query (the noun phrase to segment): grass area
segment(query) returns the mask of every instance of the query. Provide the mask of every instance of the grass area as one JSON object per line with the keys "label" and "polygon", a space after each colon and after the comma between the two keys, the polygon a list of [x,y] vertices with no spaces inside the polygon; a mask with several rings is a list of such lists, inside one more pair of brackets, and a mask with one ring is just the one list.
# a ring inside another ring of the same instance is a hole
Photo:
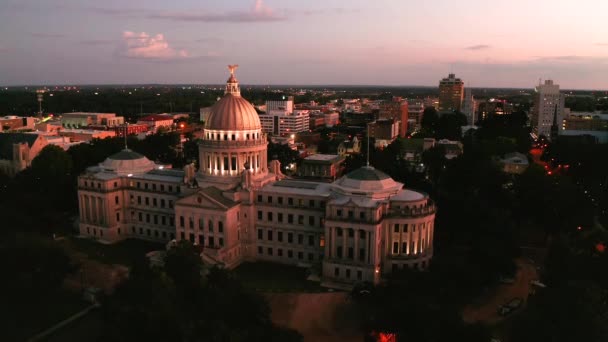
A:
{"label": "grass area", "polygon": [[132,239],[128,239],[114,244],[102,244],[96,241],[89,239],[70,237],[62,242],[67,249],[73,251],[85,254],[90,258],[106,264],[120,264],[128,266],[132,266],[135,261],[141,258],[148,252],[156,250],[165,250],[164,244],[160,243]]}
{"label": "grass area", "polygon": [[18,307],[14,307],[2,306],[2,311],[3,327],[0,331],[0,340],[5,341],[24,341],[88,307],[90,304],[82,300],[78,294],[62,290],[42,296],[34,300],[30,298],[20,302]]}
{"label": "grass area", "polygon": [[306,280],[308,273],[307,269],[294,266],[271,263],[263,262],[245,263],[236,268],[234,271],[245,287],[258,291],[269,292],[322,292],[326,290],[316,282]]}

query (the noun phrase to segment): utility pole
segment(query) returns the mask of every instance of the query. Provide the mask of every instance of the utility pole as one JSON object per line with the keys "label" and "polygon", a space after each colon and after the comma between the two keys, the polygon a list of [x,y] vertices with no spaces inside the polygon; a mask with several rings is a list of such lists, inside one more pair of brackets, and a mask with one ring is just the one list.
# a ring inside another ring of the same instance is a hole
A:
{"label": "utility pole", "polygon": [[43,96],[45,92],[45,90],[43,89],[39,89],[37,90],[36,90],[38,105],[39,103],[39,108],[37,116],[41,119],[42,117],[42,108]]}

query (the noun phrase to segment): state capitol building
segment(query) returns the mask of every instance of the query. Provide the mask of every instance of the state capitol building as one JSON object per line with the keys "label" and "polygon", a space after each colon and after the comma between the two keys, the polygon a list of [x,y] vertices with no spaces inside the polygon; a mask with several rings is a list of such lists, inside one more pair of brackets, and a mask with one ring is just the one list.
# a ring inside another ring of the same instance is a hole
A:
{"label": "state capitol building", "polygon": [[378,282],[392,271],[406,267],[425,269],[433,255],[435,204],[427,195],[407,189],[384,173],[369,166],[362,167],[331,183],[316,182],[293,179],[282,175],[278,160],[267,161],[267,137],[262,131],[259,117],[253,106],[240,95],[240,89],[232,65],[224,96],[213,107],[204,128],[204,136],[199,145],[199,171],[190,166],[179,171],[156,164],[142,155],[127,149],[111,156],[97,166],[91,167],[77,179],[80,215],[79,234],[107,243],[133,238],[164,242],[186,239],[202,247],[203,261],[233,268],[246,261],[266,261],[303,266],[320,265],[322,285],[347,287],[359,281]]}

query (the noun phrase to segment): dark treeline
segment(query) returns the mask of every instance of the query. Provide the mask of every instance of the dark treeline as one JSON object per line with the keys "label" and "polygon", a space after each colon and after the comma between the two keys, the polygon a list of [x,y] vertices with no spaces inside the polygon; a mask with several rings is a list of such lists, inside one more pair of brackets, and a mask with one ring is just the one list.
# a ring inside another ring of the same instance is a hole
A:
{"label": "dark treeline", "polygon": [[[398,139],[383,150],[372,150],[372,164],[412,188],[426,191],[436,201],[438,208],[435,224],[434,257],[428,272],[406,271],[396,274],[387,283],[372,289],[367,296],[355,290],[354,295],[362,316],[363,328],[367,331],[395,333],[399,337],[421,341],[433,341],[450,339],[466,341],[489,341],[493,327],[476,324],[465,324],[460,317],[464,307],[496,286],[501,277],[512,277],[518,269],[514,259],[523,255],[520,246],[536,246],[549,251],[539,278],[550,287],[530,298],[526,309],[518,315],[504,335],[515,341],[571,341],[582,335],[587,341],[601,341],[608,338],[608,331],[602,323],[608,312],[605,269],[608,256],[604,251],[608,242],[608,235],[596,226],[594,220],[602,210],[578,183],[580,170],[573,168],[571,173],[550,174],[534,163],[522,175],[508,175],[503,173],[496,158],[510,152],[529,153],[531,143],[526,115],[522,112],[481,120],[478,131],[470,131],[461,138],[465,152],[458,158],[446,161],[441,150],[433,148],[422,154],[428,173],[413,172],[406,161],[398,159],[405,139]],[[548,148],[550,155],[561,155],[560,162],[587,164],[587,172],[606,177],[606,169],[591,171],[591,161],[600,156],[606,145],[587,146],[589,152],[577,153],[583,146],[567,148],[558,143]],[[437,129],[438,119],[427,120],[423,125],[429,135],[436,138],[443,134]],[[576,316],[576,323],[568,322]]]}

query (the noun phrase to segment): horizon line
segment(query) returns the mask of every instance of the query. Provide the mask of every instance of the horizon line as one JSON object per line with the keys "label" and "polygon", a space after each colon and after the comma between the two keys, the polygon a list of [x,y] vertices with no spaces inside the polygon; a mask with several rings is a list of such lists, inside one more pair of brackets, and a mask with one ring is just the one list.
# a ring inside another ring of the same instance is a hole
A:
{"label": "horizon line", "polygon": [[[186,85],[191,86],[225,86],[225,83],[209,83],[205,84],[201,83],[58,83],[56,84],[24,84],[0,85],[3,88],[28,87],[61,87],[68,86],[87,87],[102,86],[106,87],[119,86],[125,87],[130,86],[182,86]],[[245,86],[262,87],[312,87],[316,88],[325,87],[335,88],[340,87],[352,88],[363,87],[388,88],[438,88],[438,86],[430,85],[393,85],[371,84],[258,84],[260,83],[252,84],[240,83],[241,87]],[[506,86],[502,87],[490,86],[478,86],[474,87],[464,87],[472,89],[499,89],[522,90],[534,90],[535,86],[529,87],[524,87]],[[576,88],[564,88],[559,91],[603,91],[608,92],[608,89]]]}

